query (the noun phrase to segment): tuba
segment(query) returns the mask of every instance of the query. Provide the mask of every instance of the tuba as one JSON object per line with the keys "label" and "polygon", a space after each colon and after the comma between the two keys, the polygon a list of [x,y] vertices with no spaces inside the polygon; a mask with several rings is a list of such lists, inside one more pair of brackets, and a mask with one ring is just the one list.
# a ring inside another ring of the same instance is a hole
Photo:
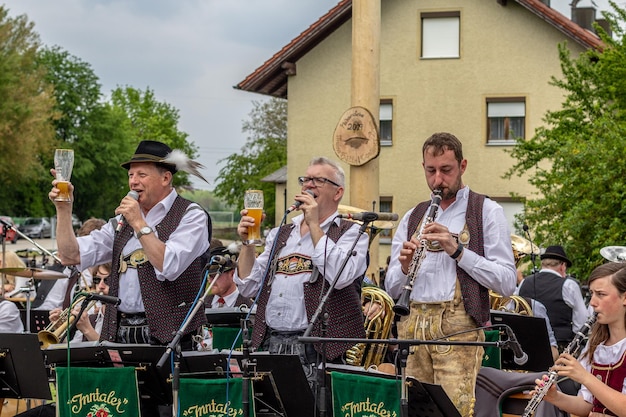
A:
{"label": "tuba", "polygon": [[[388,339],[391,332],[394,316],[393,308],[394,302],[392,298],[382,289],[378,287],[368,286],[362,288],[361,300],[363,305],[372,305],[376,304],[381,306],[380,310],[369,317],[366,315],[364,324],[365,328],[366,337],[373,340],[378,339]],[[387,351],[387,343],[375,344],[358,343],[346,351],[346,360],[349,365],[358,366],[368,369],[372,364],[377,366],[381,364]]]}

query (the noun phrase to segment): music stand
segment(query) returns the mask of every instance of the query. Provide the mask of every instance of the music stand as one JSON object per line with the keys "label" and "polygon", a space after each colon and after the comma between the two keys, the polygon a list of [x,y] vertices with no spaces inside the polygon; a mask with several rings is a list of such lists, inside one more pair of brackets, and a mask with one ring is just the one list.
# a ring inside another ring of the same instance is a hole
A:
{"label": "music stand", "polygon": [[[75,343],[71,342],[70,363],[72,367],[111,367],[134,366],[137,370],[137,379],[141,401],[150,400],[162,405],[172,403],[172,394],[171,385],[167,383],[170,368],[167,366],[160,369],[155,366],[165,351],[165,347],[145,344],[123,344],[107,342],[83,342]],[[56,344],[44,350],[48,363],[63,366],[67,366],[67,344]]]}
{"label": "music stand", "polygon": [[[239,307],[208,308],[204,311],[209,325],[221,325],[235,327],[239,328],[241,324],[241,319],[246,319],[249,313],[249,307],[243,305]],[[251,318],[255,317],[255,313],[250,313]]]}
{"label": "music stand", "polygon": [[[314,397],[305,375],[298,355],[292,355],[270,354],[266,352],[257,352],[250,355],[250,359],[256,366],[253,377],[255,411],[256,417],[269,416],[294,417],[314,417]],[[235,351],[222,351],[222,353],[194,352],[181,352],[181,376],[195,376],[204,375],[208,378],[223,378],[228,365],[228,359],[230,355],[230,366],[233,377],[241,377],[243,353]]]}
{"label": "music stand", "polygon": [[[31,327],[30,331],[33,333],[37,333],[40,331],[45,330],[50,323],[49,316],[49,311],[45,310],[30,310],[30,319]],[[27,323],[27,316],[26,318],[27,310],[25,309],[20,309],[20,316],[23,323]]]}
{"label": "music stand", "polygon": [[38,339],[36,334],[0,333],[0,398],[33,398],[51,400],[52,398],[48,383],[48,377]]}
{"label": "music stand", "polygon": [[[407,376],[406,381],[408,388],[408,417],[461,417],[461,415],[443,389],[440,385],[432,384],[419,381],[413,377]],[[350,373],[357,374],[364,376],[385,378],[386,379],[400,379],[397,376],[379,372],[370,372],[361,367],[345,365],[326,364],[326,374],[327,386],[330,386],[332,392],[332,381],[330,375],[331,371]]]}
{"label": "music stand", "polygon": [[541,318],[522,315],[508,312],[491,310],[491,321],[493,325],[503,324],[509,326],[513,331],[523,350],[528,356],[528,361],[521,365],[515,363],[513,353],[511,349],[505,349],[501,351],[501,357],[502,369],[513,370],[521,370],[535,372],[541,372],[550,368],[554,363],[545,319]]}

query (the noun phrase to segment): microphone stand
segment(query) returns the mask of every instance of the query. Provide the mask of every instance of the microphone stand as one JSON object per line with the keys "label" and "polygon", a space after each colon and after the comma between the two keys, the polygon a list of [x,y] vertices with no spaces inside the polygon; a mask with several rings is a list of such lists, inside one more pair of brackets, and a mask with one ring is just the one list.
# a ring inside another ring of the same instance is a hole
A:
{"label": "microphone stand", "polygon": [[531,244],[531,260],[533,267],[533,271],[532,269],[533,274],[539,271],[539,269],[536,265],[536,259],[537,255],[534,250],[535,246],[531,237],[528,226],[524,223],[523,229]]}
{"label": "microphone stand", "polygon": [[[339,278],[343,272],[350,258],[355,255],[355,248],[362,234],[365,233],[369,223],[375,219],[364,218],[358,234],[339,269],[336,275],[332,281],[328,290],[324,295],[311,319],[311,321],[304,333],[303,336],[299,337],[299,342],[307,343],[303,340],[309,338],[314,326],[322,312],[325,311],[325,306],[331,294],[334,289]],[[319,409],[320,417],[325,417],[326,413],[326,385],[325,381],[326,365],[326,348],[324,343],[323,350],[322,365],[322,376],[319,388]],[[326,313],[321,328],[322,335],[325,335],[328,317]]]}
{"label": "microphone stand", "polygon": [[179,343],[189,323],[204,304],[204,300],[209,294],[214,284],[222,271],[222,266],[220,266],[218,270],[215,278],[211,280],[204,293],[184,320],[176,334],[169,344],[156,365],[157,369],[162,369],[170,354],[175,350],[177,352],[174,356],[173,377],[172,386],[173,396],[172,409],[174,417],[178,416],[178,388],[180,375],[179,370],[180,350]]}

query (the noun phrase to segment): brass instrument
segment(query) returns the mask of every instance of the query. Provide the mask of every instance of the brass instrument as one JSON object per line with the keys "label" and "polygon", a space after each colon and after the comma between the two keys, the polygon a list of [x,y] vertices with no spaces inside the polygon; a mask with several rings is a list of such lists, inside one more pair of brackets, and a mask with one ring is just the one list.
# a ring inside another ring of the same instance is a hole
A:
{"label": "brass instrument", "polygon": [[529,302],[524,297],[517,295],[513,295],[509,297],[505,297],[491,290],[489,291],[490,303],[490,309],[495,310],[511,312],[532,317],[533,315],[532,308]]}
{"label": "brass instrument", "polygon": [[[420,246],[414,251],[412,259],[409,265],[407,280],[402,293],[398,301],[393,308],[393,311],[400,316],[405,316],[409,315],[410,311],[409,305],[411,292],[413,288],[413,284],[419,270],[427,252],[426,246],[428,242],[425,238],[420,238]],[[424,218],[417,236],[421,237],[424,229],[427,225],[433,222],[437,213],[442,197],[442,191],[438,189],[433,190],[433,195],[427,215]]]}
{"label": "brass instrument", "polygon": [[[394,303],[393,299],[380,287],[367,287],[363,287],[361,297],[363,306],[369,303],[370,306],[377,304],[381,306],[380,310],[370,317],[366,314],[364,326],[367,339],[388,339],[390,335],[394,317],[393,309]],[[359,343],[347,350],[346,355],[346,362],[350,365],[357,366],[361,366],[367,369],[372,365],[380,365],[384,358],[387,348],[387,344],[371,344]]]}
{"label": "brass instrument", "polygon": [[[529,316],[533,316],[532,307],[526,299],[518,295],[513,295],[509,297],[505,297],[491,290],[489,291],[490,307],[493,310],[507,311]],[[534,254],[539,255],[539,248],[526,239],[516,235],[511,235],[511,244],[516,268],[520,268],[526,256]]]}
{"label": "brass instrument", "polygon": [[609,246],[603,247],[600,251],[601,256],[603,256],[607,260],[611,262],[626,262],[626,247],[616,246]]}
{"label": "brass instrument", "polygon": [[[559,373],[553,368],[550,370],[548,379],[543,386],[536,390],[534,394],[528,403],[521,417],[529,417],[533,415],[540,403],[547,393],[549,389],[556,381]],[[576,334],[572,340],[565,349],[563,353],[567,353],[577,358],[585,344],[583,344],[590,330],[597,318],[597,314],[595,313],[589,317],[587,321]]]}
{"label": "brass instrument", "polygon": [[[56,321],[52,322],[43,330],[39,331],[37,335],[40,343],[41,349],[46,349],[52,344],[57,344],[65,340],[69,328],[76,318],[72,311],[80,302],[84,301],[87,297],[81,296],[69,307],[61,312],[60,316]],[[91,300],[85,310],[88,311],[96,304],[97,300]]]}

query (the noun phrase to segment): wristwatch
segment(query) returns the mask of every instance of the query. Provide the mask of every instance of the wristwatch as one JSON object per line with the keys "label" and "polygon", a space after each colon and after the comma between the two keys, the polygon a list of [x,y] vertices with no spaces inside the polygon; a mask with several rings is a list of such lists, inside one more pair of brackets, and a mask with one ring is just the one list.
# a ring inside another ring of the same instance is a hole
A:
{"label": "wristwatch", "polygon": [[138,238],[139,240],[142,236],[147,235],[153,232],[153,230],[151,227],[147,226],[143,227],[136,233],[137,240]]}

